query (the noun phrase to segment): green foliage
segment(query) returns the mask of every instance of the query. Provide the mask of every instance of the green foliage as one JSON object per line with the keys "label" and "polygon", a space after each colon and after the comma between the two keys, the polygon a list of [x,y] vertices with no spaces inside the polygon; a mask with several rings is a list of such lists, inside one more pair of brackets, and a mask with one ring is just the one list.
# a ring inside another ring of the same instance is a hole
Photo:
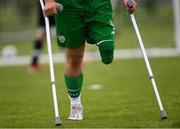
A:
{"label": "green foliage", "polygon": [[15,31],[24,30],[34,29],[36,24],[36,20],[37,2],[39,1],[35,0],[31,0],[27,1],[21,0],[8,0],[6,1],[1,3],[0,10],[1,19],[0,24],[0,32],[6,32],[10,31],[11,32]]}
{"label": "green foliage", "polygon": [[38,0],[34,1],[36,0],[32,0],[24,2],[24,0],[17,0],[16,3],[17,9],[17,13],[19,13],[23,21],[22,22],[22,23],[26,23],[28,19],[28,17],[31,17],[36,10],[36,6],[33,6],[36,4],[37,5],[39,1]]}

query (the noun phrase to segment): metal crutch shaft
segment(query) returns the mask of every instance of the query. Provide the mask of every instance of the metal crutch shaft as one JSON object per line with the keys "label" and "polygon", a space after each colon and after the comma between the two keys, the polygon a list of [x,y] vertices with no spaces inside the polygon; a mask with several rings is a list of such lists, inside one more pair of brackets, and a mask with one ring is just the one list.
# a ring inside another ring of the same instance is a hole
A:
{"label": "metal crutch shaft", "polygon": [[[161,119],[166,119],[167,117],[167,115],[163,107],[161,99],[159,95],[159,94],[156,83],[154,77],[149,61],[144,47],[141,35],[138,28],[134,14],[130,14],[131,21],[134,27],[139,43],[139,45],[141,49],[142,55],[143,55],[147,70],[149,74],[150,79],[152,83],[153,88],[155,93],[156,98],[159,106]],[[132,0],[128,0],[128,5],[131,7],[133,3],[132,4]]]}
{"label": "metal crutch shaft", "polygon": [[[49,20],[47,16],[46,16],[44,12],[43,12],[45,20],[46,35],[47,39],[48,56],[49,64],[50,71],[50,75],[52,87],[53,103],[54,103],[55,119],[55,124],[57,125],[61,125],[61,122],[58,109],[58,105],[56,91],[56,87],[55,78],[54,71],[53,60],[52,55],[51,40],[51,36],[50,31]],[[44,9],[44,4],[43,0],[40,0],[41,8],[42,6],[42,12]]]}

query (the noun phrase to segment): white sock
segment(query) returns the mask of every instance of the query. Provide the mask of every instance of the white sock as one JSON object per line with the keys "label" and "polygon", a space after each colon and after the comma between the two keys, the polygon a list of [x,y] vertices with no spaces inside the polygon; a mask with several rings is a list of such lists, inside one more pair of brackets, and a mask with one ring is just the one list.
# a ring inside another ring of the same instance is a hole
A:
{"label": "white sock", "polygon": [[39,57],[41,52],[42,51],[38,49],[34,49],[32,55],[34,57]]}
{"label": "white sock", "polygon": [[73,98],[69,96],[70,100],[71,106],[74,105],[76,105],[80,104],[81,106],[81,96],[79,96],[75,98]]}

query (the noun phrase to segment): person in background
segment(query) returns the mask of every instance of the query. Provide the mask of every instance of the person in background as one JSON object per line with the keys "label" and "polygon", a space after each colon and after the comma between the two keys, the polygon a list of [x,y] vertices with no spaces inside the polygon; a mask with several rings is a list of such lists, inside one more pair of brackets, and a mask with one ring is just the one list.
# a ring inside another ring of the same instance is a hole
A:
{"label": "person in background", "polygon": [[[38,6],[37,11],[38,15],[37,22],[38,25],[36,37],[33,44],[33,49],[31,58],[30,63],[30,71],[32,71],[37,72],[42,70],[42,66],[40,64],[40,55],[42,51],[44,44],[44,43],[46,40],[46,36],[45,23],[44,18],[41,7],[39,2],[38,1]],[[51,28],[55,28],[55,21],[54,16],[49,16],[49,20]]]}

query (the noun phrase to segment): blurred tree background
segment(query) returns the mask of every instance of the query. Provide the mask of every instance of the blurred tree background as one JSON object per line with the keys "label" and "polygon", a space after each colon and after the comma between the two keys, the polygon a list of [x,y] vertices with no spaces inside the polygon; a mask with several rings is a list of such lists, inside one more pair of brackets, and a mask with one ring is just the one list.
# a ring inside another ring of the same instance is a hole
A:
{"label": "blurred tree background", "polygon": [[26,1],[24,0],[6,0],[2,2],[1,1],[0,8],[1,19],[0,22],[0,32],[7,31],[16,31],[20,30],[24,28],[28,29],[36,27],[34,25],[36,17],[37,3],[39,1],[35,0]]}
{"label": "blurred tree background", "polygon": [[159,0],[143,0],[142,2],[143,6],[147,12],[151,14],[155,14],[157,10],[159,2]]}
{"label": "blurred tree background", "polygon": [[[24,28],[28,29],[33,28],[37,25],[35,24],[36,18],[36,13],[38,0],[6,0],[2,2],[1,1],[0,8],[1,19],[0,22],[0,32],[7,31],[20,30]],[[167,6],[171,5],[171,1],[167,0],[139,0],[139,7],[141,8],[149,14],[147,15],[158,14],[160,11],[162,7],[163,9],[165,5],[167,8]],[[121,8],[122,16],[124,12],[123,10],[122,12],[122,5],[123,4],[119,4]],[[118,0],[121,2],[119,3],[122,3],[122,0]]]}
{"label": "blurred tree background", "polygon": [[[20,48],[27,48],[28,42],[30,46],[35,36],[37,27],[37,7],[39,0],[6,0],[0,3],[0,13],[1,17],[0,20],[0,50],[7,43],[14,44]],[[139,6],[135,13],[137,21],[146,41],[145,44],[148,47],[174,47],[174,19],[172,1],[168,0],[139,0]],[[136,38],[134,34],[127,11],[123,8],[122,0],[112,0],[116,6],[113,17],[114,18],[114,22],[116,29],[116,34],[117,48],[134,48],[138,46],[131,44],[133,39],[135,40]],[[162,40],[162,33],[166,34],[167,39]]]}

